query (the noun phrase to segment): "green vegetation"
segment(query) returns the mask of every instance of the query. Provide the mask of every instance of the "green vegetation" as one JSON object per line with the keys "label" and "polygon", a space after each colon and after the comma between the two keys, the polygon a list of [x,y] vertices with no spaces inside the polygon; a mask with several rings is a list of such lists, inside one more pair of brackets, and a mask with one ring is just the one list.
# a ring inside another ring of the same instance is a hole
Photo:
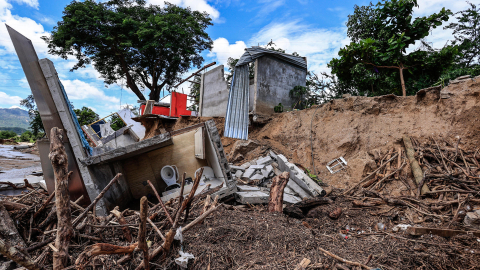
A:
{"label": "green vegetation", "polygon": [[349,16],[347,24],[348,29],[347,34],[353,41],[339,51],[339,58],[332,59],[328,65],[341,83],[337,88],[342,88],[342,92],[360,95],[380,95],[390,93],[406,95],[415,93],[420,89],[429,86],[438,81],[439,77],[453,65],[455,58],[458,54],[458,48],[452,44],[436,51],[425,43],[419,48],[407,54],[407,49],[427,36],[432,29],[442,25],[442,22],[447,21],[452,12],[443,8],[438,12],[426,17],[413,18],[413,7],[418,7],[417,0],[383,0],[375,6],[371,5],[361,7],[355,6],[354,14]]}
{"label": "green vegetation", "polygon": [[50,54],[57,55],[65,59],[69,56],[75,56],[78,61],[72,70],[84,67],[88,64],[93,64],[95,68],[105,79],[105,84],[113,84],[123,78],[126,82],[128,87],[142,100],[146,99],[140,89],[145,88],[150,90],[149,99],[159,101],[161,90],[181,80],[181,75],[189,70],[192,66],[200,68],[204,58],[199,54],[204,50],[211,49],[213,42],[205,30],[208,26],[213,25],[208,14],[181,7],[168,3],[162,7],[158,5],[147,5],[145,0],[114,0],[103,2],[91,0],[84,1],[72,1],[64,10],[62,20],[54,28],[50,37],[42,37],[48,44]]}
{"label": "green vegetation", "polygon": [[17,136],[17,134],[15,132],[11,131],[0,131],[0,139],[9,139],[16,138]]}
{"label": "green vegetation", "polygon": [[29,127],[32,132],[32,133],[36,138],[40,134],[45,132],[42,120],[38,111],[36,105],[33,95],[28,95],[26,99],[21,100],[20,105],[23,107],[27,108],[29,117],[30,119],[29,123]]}
{"label": "green vegetation", "polygon": [[200,96],[201,78],[198,74],[196,77],[195,75],[193,81],[196,83],[191,83],[190,88],[190,96],[193,100],[192,99],[193,102],[191,106],[188,109],[192,111],[198,111],[199,107]]}
{"label": "green vegetation", "polygon": [[81,126],[90,124],[98,120],[99,120],[99,115],[96,113],[90,108],[84,106],[80,109],[74,109],[74,111],[77,117],[78,121]]}
{"label": "green vegetation", "polygon": [[25,128],[15,127],[0,127],[0,131],[12,131],[16,133],[17,135],[21,135],[22,133],[26,131],[26,129]]}

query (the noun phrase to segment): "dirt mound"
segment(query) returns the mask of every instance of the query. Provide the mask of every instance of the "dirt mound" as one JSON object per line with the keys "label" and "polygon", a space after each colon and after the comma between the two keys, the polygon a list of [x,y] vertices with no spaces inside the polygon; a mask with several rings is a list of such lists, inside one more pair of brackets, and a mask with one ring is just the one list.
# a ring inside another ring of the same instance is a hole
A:
{"label": "dirt mound", "polygon": [[[249,139],[256,141],[263,149],[255,149],[243,156],[246,160],[253,159],[266,149],[271,148],[309,169],[314,169],[323,181],[336,187],[343,188],[350,186],[359,181],[374,159],[375,152],[381,155],[393,148],[403,147],[401,139],[404,134],[416,138],[439,137],[451,140],[456,136],[462,137],[460,147],[471,148],[480,143],[480,121],[480,77],[446,87],[442,91],[442,95],[447,94],[449,98],[440,98],[440,88],[436,87],[420,91],[416,96],[402,97],[391,95],[376,97],[361,97],[357,96],[334,100],[328,103],[305,110],[277,114],[267,125],[250,127]],[[348,163],[347,169],[332,175],[325,167],[328,162],[342,155]],[[222,140],[227,153],[229,153],[235,140],[229,139]],[[237,163],[242,163],[234,153],[228,157]],[[311,161],[314,156],[314,167]]]}

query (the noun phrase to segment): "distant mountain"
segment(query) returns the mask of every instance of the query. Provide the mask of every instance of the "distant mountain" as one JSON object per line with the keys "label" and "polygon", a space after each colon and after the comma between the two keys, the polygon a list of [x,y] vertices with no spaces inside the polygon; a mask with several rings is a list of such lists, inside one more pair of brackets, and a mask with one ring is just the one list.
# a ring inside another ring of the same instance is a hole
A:
{"label": "distant mountain", "polygon": [[26,129],[29,128],[29,118],[28,111],[17,108],[0,108],[0,127],[8,127],[10,128],[17,127]]}

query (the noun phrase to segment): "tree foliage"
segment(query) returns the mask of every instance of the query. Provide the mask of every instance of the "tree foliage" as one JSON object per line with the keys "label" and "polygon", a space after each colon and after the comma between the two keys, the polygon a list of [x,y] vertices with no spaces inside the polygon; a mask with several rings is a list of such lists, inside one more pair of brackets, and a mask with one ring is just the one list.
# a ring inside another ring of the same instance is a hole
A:
{"label": "tree foliage", "polygon": [[76,113],[77,119],[78,121],[81,126],[90,124],[98,120],[99,120],[99,115],[96,113],[90,108],[84,106],[80,109],[74,109],[75,115]]}
{"label": "tree foliage", "polygon": [[35,102],[35,101],[33,94],[29,95],[24,99],[20,101],[20,106],[25,107],[28,111],[30,120],[29,123],[30,129],[32,132],[34,137],[38,137],[40,134],[45,132],[44,129],[43,123],[41,119],[40,114],[37,109]]}
{"label": "tree foliage", "polygon": [[459,50],[462,55],[458,62],[459,66],[462,68],[470,68],[480,64],[479,62],[480,56],[480,6],[478,7],[472,3],[467,3],[471,6],[467,9],[456,13],[458,22],[451,23],[443,29],[453,29],[453,33],[455,40],[451,43],[459,45]]}
{"label": "tree foliage", "polygon": [[48,44],[50,54],[57,55],[65,59],[69,56],[75,56],[78,61],[72,70],[84,67],[91,63],[102,76],[106,84],[113,84],[120,80],[125,80],[128,87],[142,100],[146,100],[141,90],[146,88],[150,90],[149,99],[159,101],[161,90],[179,81],[182,74],[186,72],[193,66],[200,68],[203,61],[201,52],[212,47],[212,40],[205,31],[208,26],[212,25],[211,19],[208,14],[181,7],[168,3],[163,7],[156,5],[147,5],[144,0],[112,0],[105,2],[90,0],[74,1],[65,8],[62,19],[53,30],[51,36],[43,38]]}
{"label": "tree foliage", "polygon": [[[418,6],[416,0],[383,0],[375,6],[371,5],[361,7],[355,6],[354,15],[350,15],[347,24],[348,29],[347,34],[352,39],[351,43],[339,51],[339,58],[332,59],[328,65],[332,71],[344,85],[346,91],[353,89],[358,93],[366,93],[370,95],[401,92],[404,96],[408,93],[405,85],[409,85],[409,93],[437,81],[440,75],[451,66],[458,52],[456,46],[446,46],[440,50],[435,50],[426,44],[413,52],[407,53],[407,48],[426,37],[431,29],[438,27],[450,17],[451,11],[443,8],[438,12],[426,17],[413,18],[413,8]],[[410,74],[404,74],[405,69]]]}

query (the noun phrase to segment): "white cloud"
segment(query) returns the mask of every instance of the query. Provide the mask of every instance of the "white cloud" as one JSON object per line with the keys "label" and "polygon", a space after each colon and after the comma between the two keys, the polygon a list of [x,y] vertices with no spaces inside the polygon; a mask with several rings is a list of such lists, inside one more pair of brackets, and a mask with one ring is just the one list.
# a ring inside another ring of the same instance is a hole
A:
{"label": "white cloud", "polygon": [[[23,17],[16,15],[12,15],[11,11],[12,5],[6,0],[0,0],[0,47],[4,47],[5,53],[11,53],[15,54],[15,51],[6,28],[4,25],[6,24],[31,40],[38,54],[42,55],[46,55],[48,49],[47,44],[39,37],[47,35],[49,34],[44,29],[42,25],[29,18]],[[24,3],[30,6],[38,8],[38,1],[34,0],[21,0],[20,2]]]}
{"label": "white cloud", "polygon": [[0,90],[0,104],[9,105],[18,105],[22,99],[21,97],[17,96],[11,96],[4,92],[1,92]]}
{"label": "white cloud", "polygon": [[244,53],[244,49],[247,47],[244,41],[237,41],[233,44],[230,44],[228,40],[224,38],[219,38],[214,41],[213,47],[211,51],[208,55],[210,57],[216,57],[217,61],[221,64],[226,65],[229,57],[238,58]]}
{"label": "white cloud", "polygon": [[258,19],[263,19],[269,14],[273,12],[278,8],[284,5],[285,4],[285,0],[259,0],[257,4],[260,5],[262,5],[256,17]]}
{"label": "white cloud", "polygon": [[102,91],[92,85],[76,79],[74,80],[62,80],[62,84],[63,84],[68,96],[70,100],[82,100],[87,99],[94,100],[98,102],[102,102],[113,103],[117,104],[121,101],[116,97],[108,96]]}
{"label": "white cloud", "polygon": [[25,4],[36,9],[38,9],[39,5],[39,4],[38,0],[13,0],[13,1],[18,3],[21,4]]}
{"label": "white cloud", "polygon": [[[213,20],[219,20],[220,16],[220,12],[208,3],[207,0],[170,0],[167,2],[169,2],[176,5],[184,7],[189,7],[193,10],[201,11],[201,12],[205,11],[206,12],[210,15]],[[163,6],[165,1],[166,0],[147,0],[147,3],[150,4]]]}

